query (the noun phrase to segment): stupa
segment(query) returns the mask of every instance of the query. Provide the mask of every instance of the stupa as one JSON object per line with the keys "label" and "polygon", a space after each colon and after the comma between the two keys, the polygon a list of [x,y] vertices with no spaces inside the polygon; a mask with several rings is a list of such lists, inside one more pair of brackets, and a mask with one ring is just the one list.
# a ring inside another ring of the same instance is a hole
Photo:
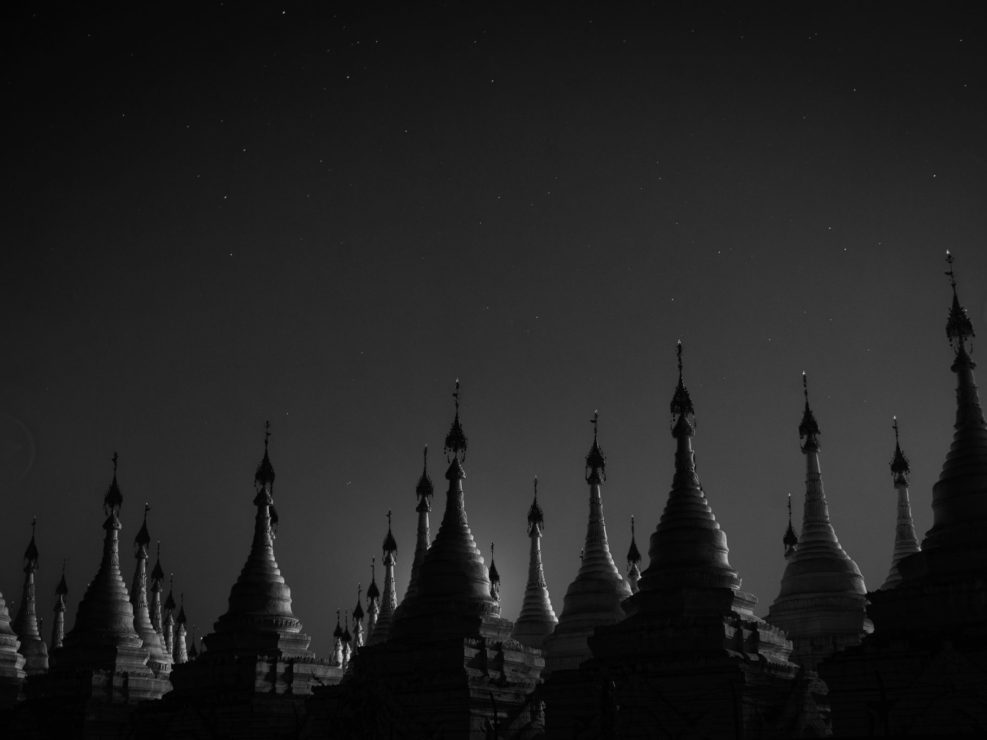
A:
{"label": "stupa", "polygon": [[945,331],[953,353],[952,371],[957,375],[956,405],[953,439],[932,495],[933,525],[922,540],[921,549],[896,561],[900,581],[868,594],[874,630],[862,643],[823,662],[818,671],[829,686],[834,735],[839,736],[890,735],[983,737],[987,721],[987,570],[987,429],[977,389],[972,354],[974,327],[958,297],[951,255],[947,252],[952,299]]}
{"label": "stupa", "polygon": [[[795,680],[799,668],[789,660],[791,645],[782,632],[754,615],[755,597],[740,590],[741,579],[729,561],[726,535],[716,520],[696,472],[692,441],[695,431],[694,406],[682,378],[681,342],[678,346],[679,378],[671,405],[672,434],[676,441],[675,466],[672,488],[660,520],[650,539],[649,564],[640,577],[638,592],[622,603],[627,617],[614,625],[598,627],[588,641],[594,657],[581,668],[601,676],[595,702],[581,708],[581,727],[598,737],[641,738],[668,737],[755,738],[791,737],[806,724],[802,689]],[[549,737],[567,737],[554,727],[551,702],[548,707]]]}
{"label": "stupa", "polygon": [[454,394],[456,413],[445,443],[448,462],[446,506],[439,530],[420,565],[415,592],[402,601],[385,642],[369,643],[352,661],[346,682],[318,692],[309,703],[309,722],[302,737],[419,737],[452,737],[478,740],[493,736],[533,737],[541,729],[539,708],[530,698],[543,665],[540,652],[511,639],[512,623],[501,617],[499,603],[492,595],[489,575],[467,521],[463,487],[467,440],[460,421],[458,380]]}
{"label": "stupa", "polygon": [[528,577],[519,618],[514,624],[513,638],[525,645],[535,648],[541,648],[544,640],[556,627],[558,620],[552,607],[544,573],[540,545],[544,527],[544,514],[538,502],[538,481],[537,476],[534,480],[534,494],[527,518],[530,544]]}
{"label": "stupa", "polygon": [[770,608],[766,621],[783,629],[793,643],[792,660],[811,670],[815,669],[820,660],[848,646],[856,644],[872,626],[865,613],[866,601],[866,588],[859,568],[840,545],[830,519],[820,466],[820,429],[809,403],[806,376],[803,372],[804,410],[799,432],[806,461],[806,491],[802,528],[793,555],[787,559],[779,594]]}

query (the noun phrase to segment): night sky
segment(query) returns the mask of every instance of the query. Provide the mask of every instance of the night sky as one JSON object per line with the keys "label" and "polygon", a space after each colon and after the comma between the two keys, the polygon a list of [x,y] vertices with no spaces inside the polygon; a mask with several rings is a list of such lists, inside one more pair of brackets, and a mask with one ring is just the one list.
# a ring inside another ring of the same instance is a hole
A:
{"label": "night sky", "polygon": [[896,506],[889,468],[895,413],[912,467],[912,503],[920,536],[931,526],[930,494],[951,440],[955,390],[944,326],[950,298],[943,253],[953,249],[960,294],[978,331],[987,336],[987,69],[983,29],[961,5],[911,12],[889,4],[800,4],[798,13],[765,6],[671,4],[628,9],[550,4],[539,10],[471,2],[395,12],[203,3],[181,9],[88,8],[56,13],[49,4],[2,11],[3,140],[0,407],[0,587],[9,604],[20,599],[21,556],[38,515],[39,611],[49,618],[63,557],[68,559],[69,625],[102,551],[102,499],[119,451],[124,574],[129,586],[143,502],[151,503],[149,527],[200,637],[212,627],[247,556],[253,524],[253,479],[269,418],[279,528],[276,555],[314,650],[327,656],[337,607],[351,611],[393,511],[401,596],[412,560],[422,445],[430,445],[434,537],[445,501],[443,440],[452,418],[454,380],[462,379],[462,421],[470,442],[465,487],[470,526],[486,558],[495,540],[504,617],[517,618],[527,573],[526,515],[535,474],[545,515],[544,566],[556,613],[578,566],[589,502],[583,467],[595,408],[608,464],[604,501],[611,547],[623,572],[633,513],[642,552],[661,514],[673,475],[669,404],[676,380],[675,341],[684,342],[685,379],[696,405],[698,471],[737,568],[764,614],[779,590],[788,491],[800,520],[805,476],[798,436],[804,369],[821,433],[824,482],[837,535],[873,589],[887,577]]}

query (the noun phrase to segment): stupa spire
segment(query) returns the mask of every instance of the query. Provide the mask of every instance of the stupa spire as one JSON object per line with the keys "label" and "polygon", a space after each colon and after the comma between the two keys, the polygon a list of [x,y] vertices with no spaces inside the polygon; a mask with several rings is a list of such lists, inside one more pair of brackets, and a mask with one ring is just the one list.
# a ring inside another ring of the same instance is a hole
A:
{"label": "stupa spire", "polygon": [[457,378],[454,394],[455,412],[453,423],[445,439],[445,450],[449,464],[445,477],[449,481],[444,514],[437,535],[426,553],[418,575],[417,591],[413,598],[404,600],[400,617],[394,624],[401,636],[414,632],[417,636],[442,629],[428,614],[441,610],[443,619],[459,620],[462,616],[486,614],[499,617],[499,604],[491,597],[488,573],[469,527],[465,508],[463,484],[466,475],[463,465],[466,456],[467,440],[460,418],[461,391]]}
{"label": "stupa spire", "polygon": [[63,565],[61,577],[55,591],[55,603],[53,608],[54,616],[52,628],[51,645],[52,650],[56,649],[62,646],[64,640],[65,628],[66,597],[68,593],[68,589],[66,579],[66,560],[63,560]]}
{"label": "stupa spire", "polygon": [[864,613],[866,587],[858,567],[840,545],[830,520],[828,504],[823,485],[820,462],[820,429],[809,402],[807,387],[807,375],[803,371],[802,378],[804,405],[802,419],[798,427],[802,451],[806,459],[806,491],[803,512],[803,523],[795,552],[788,560],[783,576],[779,594],[770,609],[766,620],[785,630],[795,645],[792,660],[814,670],[819,661],[836,650],[838,645],[854,645],[871,626]]}
{"label": "stupa spire", "polygon": [[952,255],[947,251],[948,276],[952,290],[952,302],[945,331],[955,356],[951,368],[957,376],[956,411],[953,440],[938,480],[933,489],[933,525],[921,543],[928,567],[940,574],[982,571],[987,563],[987,549],[984,545],[984,532],[987,527],[987,430],[974,374],[975,363],[972,359],[972,341],[975,335],[972,323],[959,299]]}
{"label": "stupa spire", "polygon": [[491,559],[490,566],[488,570],[488,575],[491,585],[490,593],[492,598],[496,601],[500,601],[500,587],[501,583],[499,573],[495,565],[494,556],[495,544],[491,542],[490,550],[491,554]]}
{"label": "stupa spire", "polygon": [[339,666],[343,666],[344,654],[342,639],[343,632],[341,624],[341,610],[336,609],[336,625],[333,634],[334,641],[331,661],[332,665]]}
{"label": "stupa spire", "polygon": [[163,605],[163,612],[162,629],[163,633],[162,637],[164,644],[166,654],[173,657],[175,644],[175,613],[176,603],[174,599],[173,587],[174,583],[174,574],[169,574],[169,591]]}
{"label": "stupa spire", "polygon": [[901,450],[897,418],[893,417],[893,428],[895,436],[895,448],[890,465],[893,483],[897,496],[897,517],[892,561],[888,575],[881,589],[895,588],[902,579],[898,566],[902,559],[919,551],[919,547],[914,527],[909,499],[908,478],[910,467],[907,459]]}
{"label": "stupa spire", "polygon": [[47,648],[39,632],[36,599],[35,576],[39,566],[39,553],[36,543],[36,535],[37,517],[34,517],[31,524],[32,534],[24,554],[24,579],[21,598],[12,626],[21,641],[20,650],[27,660],[25,668],[28,675],[44,672],[47,668]]}
{"label": "stupa spire", "polygon": [[620,603],[632,593],[615,564],[608,546],[602,499],[602,484],[605,479],[606,459],[598,440],[599,413],[595,411],[591,422],[593,429],[593,441],[585,462],[585,479],[589,486],[589,513],[585,540],[578,573],[567,589],[557,627],[544,641],[547,669],[551,671],[574,668],[592,656],[586,640],[597,626],[612,624],[625,617]]}
{"label": "stupa spire", "polygon": [[344,627],[341,635],[341,639],[343,650],[343,659],[342,663],[344,669],[347,667],[352,656],[352,636],[349,630],[348,615],[344,615]]}
{"label": "stupa spire", "polygon": [[672,435],[676,442],[675,466],[671,492],[655,532],[651,535],[649,551],[650,564],[642,574],[639,584],[640,591],[664,591],[690,587],[739,589],[740,579],[728,560],[728,549],[726,536],[715,519],[696,472],[695,459],[691,441],[696,429],[694,405],[683,379],[682,344],[680,340],[676,347],[678,371],[678,380],[670,406],[672,418]]}
{"label": "stupa spire", "polygon": [[527,531],[530,541],[529,564],[529,572],[520,615],[514,626],[512,637],[522,643],[531,647],[541,648],[545,637],[553,631],[558,621],[551,604],[550,597],[544,574],[540,544],[544,529],[544,514],[538,502],[538,480],[537,475],[534,479],[534,490],[532,503],[529,509],[527,519]]}
{"label": "stupa spire", "polygon": [[791,493],[788,493],[787,500],[788,524],[783,539],[783,543],[785,550],[785,556],[786,560],[794,556],[798,546],[798,537],[793,527],[792,518],[792,506]]}
{"label": "stupa spire", "polygon": [[179,665],[188,662],[188,655],[186,638],[187,636],[187,619],[184,607],[184,594],[181,594],[179,611],[175,621],[176,626],[175,631],[173,659],[174,663]]}
{"label": "stupa spire", "polygon": [[429,546],[429,515],[431,508],[430,504],[434,493],[433,485],[428,473],[428,446],[425,445],[423,453],[423,469],[416,488],[416,495],[418,499],[418,504],[416,508],[418,515],[416,545],[408,587],[405,594],[405,599],[413,598],[417,594],[420,569]]}
{"label": "stupa spire", "polygon": [[358,592],[356,605],[352,614],[354,622],[353,643],[353,649],[355,654],[365,643],[365,635],[363,625],[364,611],[362,605],[362,584],[358,583]]}
{"label": "stupa spire", "polygon": [[[149,665],[154,673],[167,675],[171,670],[172,657],[165,649],[164,641],[152,622],[147,590],[147,571],[148,549],[151,539],[148,531],[147,522],[150,505],[145,502],[143,523],[134,540],[134,547],[136,564],[131,591],[131,601],[134,612],[134,627],[150,654]],[[160,599],[156,605],[160,608]]]}
{"label": "stupa spire", "polygon": [[156,544],[156,562],[150,576],[150,591],[149,614],[151,623],[155,630],[163,638],[162,605],[162,599],[163,583],[165,574],[161,565],[161,557],[160,559],[161,546],[160,539]]}
{"label": "stupa spire", "polygon": [[392,511],[387,511],[388,529],[382,545],[382,560],[385,571],[383,592],[379,611],[373,633],[369,641],[371,645],[383,642],[389,638],[392,621],[397,605],[397,600],[395,578],[395,571],[397,548],[397,544],[392,532]]}
{"label": "stupa spire", "polygon": [[271,635],[277,635],[279,640],[291,635],[305,643],[296,647],[301,650],[307,650],[308,638],[301,633],[301,622],[292,614],[290,589],[282,576],[274,555],[274,544],[278,515],[274,507],[273,488],[276,475],[269,456],[270,422],[265,422],[263,458],[256,470],[254,479],[255,493],[252,503],[255,507],[254,530],[250,551],[239,576],[230,593],[227,612],[221,616],[214,626],[214,632],[204,640],[211,651],[215,644],[227,644],[227,635],[235,646],[243,641],[233,635],[249,636],[253,639],[269,639]]}
{"label": "stupa spire", "polygon": [[118,647],[140,647],[141,639],[134,629],[134,615],[127,588],[121,575],[119,549],[119,533],[122,528],[119,518],[123,497],[118,482],[118,455],[113,453],[113,478],[104,497],[104,511],[107,517],[102,526],[105,532],[102,559],[97,573],[89,585],[79,605],[75,625],[65,637],[65,646],[112,645]]}
{"label": "stupa spire", "polygon": [[39,566],[39,553],[36,544],[37,517],[32,520],[32,531],[31,538],[24,554],[24,578],[20,603],[12,627],[20,640],[20,652],[25,658],[25,670],[28,676],[45,673],[48,668],[48,649],[40,634],[37,612],[35,575]]}
{"label": "stupa spire", "polygon": [[627,560],[627,580],[632,593],[636,593],[638,589],[638,582],[641,576],[639,565],[642,559],[641,555],[636,544],[635,533],[635,519],[633,514],[630,519],[630,526],[631,534],[630,543],[626,558]]}

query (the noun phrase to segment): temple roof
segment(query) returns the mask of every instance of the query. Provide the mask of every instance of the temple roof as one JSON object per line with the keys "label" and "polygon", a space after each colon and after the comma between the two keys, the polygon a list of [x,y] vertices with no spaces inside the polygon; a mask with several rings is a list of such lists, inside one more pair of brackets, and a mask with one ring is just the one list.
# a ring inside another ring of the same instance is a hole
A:
{"label": "temple roof", "polygon": [[640,591],[664,591],[688,587],[701,588],[714,587],[739,589],[740,579],[728,560],[728,549],[726,536],[715,519],[697,475],[691,441],[696,429],[694,407],[682,376],[682,345],[680,341],[677,346],[678,366],[678,381],[671,404],[672,420],[672,435],[676,441],[675,466],[671,492],[657,527],[650,539],[649,555],[650,563],[638,583]]}

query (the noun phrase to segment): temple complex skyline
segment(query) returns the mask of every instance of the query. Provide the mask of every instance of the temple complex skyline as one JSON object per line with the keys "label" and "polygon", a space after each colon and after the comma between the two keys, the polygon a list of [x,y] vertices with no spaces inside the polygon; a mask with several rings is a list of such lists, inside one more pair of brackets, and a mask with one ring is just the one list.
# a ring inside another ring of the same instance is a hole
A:
{"label": "temple complex skyline", "polygon": [[[42,636],[49,641],[63,561],[67,560],[66,632],[102,556],[103,499],[117,451],[123,579],[131,587],[133,542],[147,514],[149,569],[161,544],[165,599],[169,574],[197,636],[212,632],[252,541],[254,474],[270,419],[270,456],[277,470],[277,563],[292,589],[293,609],[320,656],[331,650],[337,612],[352,613],[359,583],[366,598],[372,557],[382,591],[389,510],[398,602],[409,585],[418,531],[423,445],[438,493],[444,493],[445,441],[456,377],[470,448],[467,466],[470,526],[486,563],[495,542],[503,616],[517,619],[529,584],[531,481],[537,475],[543,572],[556,618],[580,565],[586,530],[585,457],[599,411],[599,440],[607,455],[605,510],[610,552],[623,575],[633,514],[643,562],[674,477],[667,397],[676,380],[675,345],[682,339],[697,416],[698,474],[729,544],[729,560],[765,617],[782,587],[788,493],[800,534],[806,460],[798,430],[804,411],[803,370],[824,444],[820,457],[831,524],[870,591],[888,579],[900,497],[889,469],[897,417],[918,540],[932,525],[929,503],[952,431],[954,390],[945,373],[943,251],[952,248],[965,303],[976,326],[987,326],[985,180],[987,101],[980,26],[959,9],[930,18],[841,7],[823,14],[751,8],[529,11],[510,17],[445,9],[395,16],[367,9],[342,14],[291,7],[257,11],[208,5],[192,25],[179,16],[150,19],[141,13],[16,16],[3,78],[11,100],[2,232],[14,255],[2,279],[6,358],[0,370],[0,476],[6,510],[0,540],[0,588],[15,617],[34,517],[40,569],[34,574]],[[442,506],[432,504],[433,537]]]}

